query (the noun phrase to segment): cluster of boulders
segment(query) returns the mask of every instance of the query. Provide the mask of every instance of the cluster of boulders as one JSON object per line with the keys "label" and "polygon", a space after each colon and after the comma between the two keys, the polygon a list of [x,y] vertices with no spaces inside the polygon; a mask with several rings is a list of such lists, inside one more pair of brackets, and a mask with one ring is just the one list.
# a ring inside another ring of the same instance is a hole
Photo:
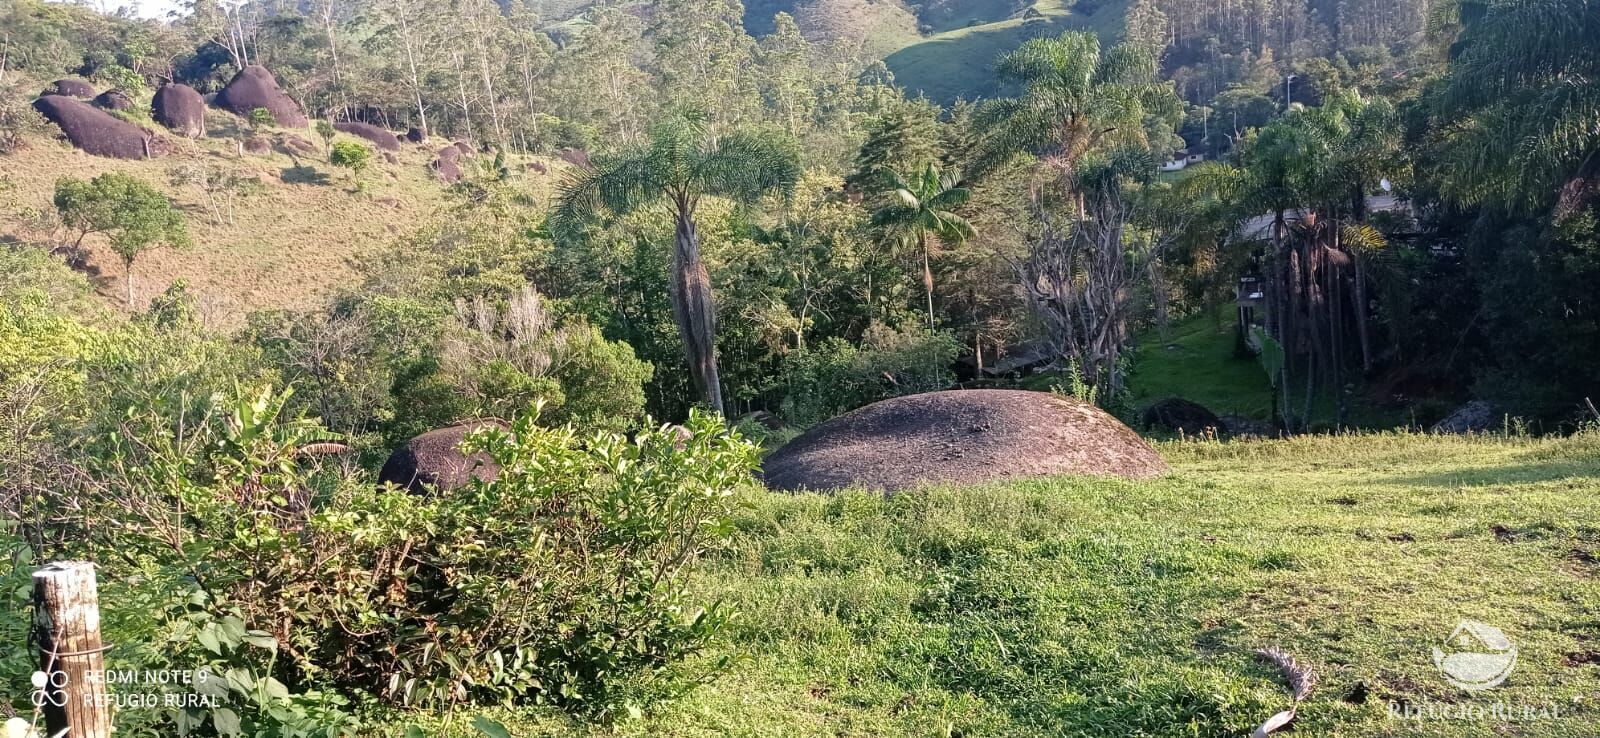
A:
{"label": "cluster of boulders", "polygon": [[[152,131],[125,120],[121,114],[134,108],[134,100],[123,91],[114,89],[99,92],[86,80],[65,77],[49,84],[34,103],[34,108],[58,127],[72,146],[93,155],[136,160],[156,156],[166,148],[162,138]],[[250,120],[264,109],[278,127],[306,129],[309,120],[298,104],[283,91],[270,71],[257,64],[243,68],[209,101],[209,105]],[[205,136],[208,98],[191,86],[169,81],[158,88],[152,97],[150,109],[151,118],[174,135],[193,139]],[[395,153],[401,150],[401,136],[379,126],[364,122],[348,121],[333,124],[336,130],[371,142],[391,164],[399,161]],[[275,141],[257,133],[240,142],[241,151],[265,155],[276,147],[296,155],[310,155],[318,148],[303,137],[287,134]],[[443,149],[432,166],[441,179],[451,183],[462,178],[458,158],[472,152],[472,146],[461,141]],[[427,132],[414,126],[405,133],[404,140],[421,145],[428,140]]]}

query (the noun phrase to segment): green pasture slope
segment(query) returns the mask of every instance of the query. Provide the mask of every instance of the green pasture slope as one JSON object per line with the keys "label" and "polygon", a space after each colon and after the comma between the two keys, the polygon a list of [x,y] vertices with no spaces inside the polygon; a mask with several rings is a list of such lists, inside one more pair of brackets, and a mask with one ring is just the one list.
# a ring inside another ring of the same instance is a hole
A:
{"label": "green pasture slope", "polygon": [[[1149,482],[1067,478],[908,494],[776,495],[752,491],[735,548],[712,563],[697,583],[707,598],[725,598],[742,612],[739,624],[711,658],[734,655],[732,671],[637,718],[602,727],[541,711],[497,714],[518,736],[1243,736],[1289,703],[1277,672],[1253,658],[1253,649],[1277,644],[1311,666],[1321,678],[1291,736],[1489,736],[1590,737],[1600,734],[1600,433],[1564,439],[1430,437],[1401,434],[1302,437],[1288,441],[1162,444],[1174,472]],[[1520,650],[1513,674],[1498,688],[1470,694],[1446,683],[1430,654],[1464,618],[1499,626]],[[1468,710],[1466,720],[1397,719],[1390,705],[1437,710]],[[1533,709],[1532,721],[1493,718],[1496,705]],[[462,721],[443,735],[470,735]]]}
{"label": "green pasture slope", "polygon": [[[1022,14],[993,22],[981,22],[983,18],[975,18],[976,25],[962,26],[931,35],[888,55],[884,61],[895,76],[896,82],[914,97],[920,94],[937,103],[948,105],[959,99],[989,98],[1007,93],[993,71],[998,58],[1032,38],[1058,35],[1067,30],[1088,30],[1096,32],[1105,44],[1113,44],[1122,32],[1129,0],[1107,0],[1095,3],[1074,3],[1069,0],[1041,0],[1032,6],[1042,17],[1027,19]],[[1073,6],[1091,8],[1087,13]]]}

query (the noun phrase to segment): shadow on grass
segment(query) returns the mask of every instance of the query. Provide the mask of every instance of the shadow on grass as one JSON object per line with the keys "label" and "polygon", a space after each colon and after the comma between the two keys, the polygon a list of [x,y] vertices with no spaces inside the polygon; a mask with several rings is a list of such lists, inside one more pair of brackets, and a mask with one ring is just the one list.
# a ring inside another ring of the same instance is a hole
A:
{"label": "shadow on grass", "polygon": [[323,186],[330,185],[331,181],[328,175],[308,165],[301,164],[284,168],[281,173],[281,180],[287,184],[306,184]]}

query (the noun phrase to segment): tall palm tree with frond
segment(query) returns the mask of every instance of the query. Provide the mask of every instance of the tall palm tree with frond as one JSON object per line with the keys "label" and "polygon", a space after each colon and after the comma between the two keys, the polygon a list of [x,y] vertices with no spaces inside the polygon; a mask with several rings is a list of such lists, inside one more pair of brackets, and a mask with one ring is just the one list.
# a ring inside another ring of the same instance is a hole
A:
{"label": "tall palm tree with frond", "polygon": [[742,206],[754,205],[767,195],[792,193],[800,172],[798,149],[790,139],[773,133],[742,130],[725,135],[712,133],[703,116],[685,115],[665,119],[653,127],[648,144],[595,159],[591,165],[570,170],[548,224],[557,240],[579,238],[588,225],[603,217],[618,217],[648,208],[663,207],[676,219],[669,289],[692,378],[710,408],[719,413],[725,412],[715,347],[717,324],[711,279],[701,257],[695,214],[706,197],[724,198]]}
{"label": "tall palm tree with frond", "polygon": [[1574,211],[1593,201],[1600,184],[1600,85],[1600,0],[1460,0],[1445,5],[1458,32],[1451,47],[1451,74],[1435,100],[1447,137],[1442,165],[1444,194],[1458,203],[1489,206],[1506,212],[1527,213],[1554,205],[1558,211]]}
{"label": "tall palm tree with frond", "polygon": [[970,190],[961,186],[959,177],[953,174],[942,174],[931,164],[909,181],[898,173],[889,172],[894,194],[889,203],[873,213],[872,224],[905,245],[914,245],[921,254],[929,330],[935,329],[934,280],[931,268],[930,250],[934,240],[954,247],[975,236],[973,224],[954,211],[970,200]]}
{"label": "tall palm tree with frond", "polygon": [[1117,145],[1146,144],[1145,116],[1176,114],[1181,107],[1169,84],[1160,82],[1156,60],[1145,50],[1122,44],[1103,54],[1097,35],[1086,32],[1068,32],[1054,38],[1034,38],[1001,59],[997,70],[1000,78],[1023,87],[1018,97],[986,102],[978,112],[978,123],[987,132],[976,153],[978,174],[1000,165],[1018,154],[1033,153],[1064,180],[1070,179],[1079,159],[1096,146],[1114,139]]}

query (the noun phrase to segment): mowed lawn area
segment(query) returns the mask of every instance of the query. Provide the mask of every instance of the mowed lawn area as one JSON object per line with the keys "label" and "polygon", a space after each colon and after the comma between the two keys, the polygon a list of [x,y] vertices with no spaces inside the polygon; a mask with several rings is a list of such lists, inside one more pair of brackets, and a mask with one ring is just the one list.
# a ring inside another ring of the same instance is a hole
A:
{"label": "mowed lawn area", "polygon": [[[709,660],[734,655],[732,669],[706,685],[603,728],[544,712],[494,713],[515,735],[746,736],[1242,736],[1291,702],[1278,672],[1251,656],[1254,649],[1277,644],[1314,668],[1320,678],[1292,736],[1600,736],[1600,433],[1561,439],[1434,437],[1396,434],[1303,438],[1265,442],[1164,444],[1173,474],[1148,483],[1074,478],[906,494],[781,495],[752,492],[735,548],[713,562],[697,586],[741,610],[739,624]],[[1464,618],[1502,628],[1520,653],[1510,678],[1496,688],[1469,694],[1446,682],[1431,656]],[[1468,719],[1395,719],[1391,704],[1455,715],[1468,706]],[[429,735],[475,735],[460,717],[451,726],[427,725]],[[1503,711],[1530,708],[1535,720],[1492,718],[1497,703]]]}

